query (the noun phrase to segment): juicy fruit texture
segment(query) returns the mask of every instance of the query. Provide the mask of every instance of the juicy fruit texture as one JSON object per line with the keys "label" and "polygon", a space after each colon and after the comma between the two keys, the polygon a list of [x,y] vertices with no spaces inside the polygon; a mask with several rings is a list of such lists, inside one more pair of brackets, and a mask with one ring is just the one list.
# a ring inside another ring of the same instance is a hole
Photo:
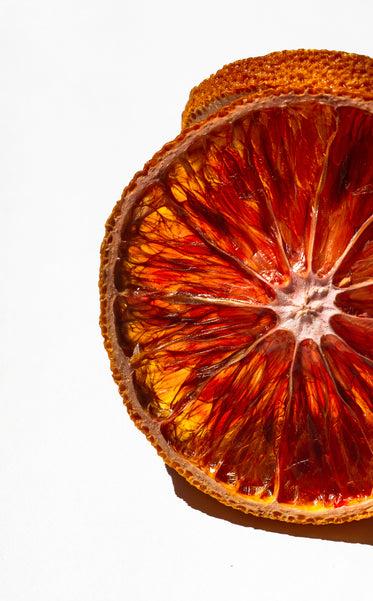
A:
{"label": "juicy fruit texture", "polygon": [[102,250],[101,287],[102,310],[101,323],[114,374],[133,419],[147,435],[166,461],[201,489],[242,511],[298,522],[326,523],[365,517],[373,513],[373,106],[332,95],[314,96],[304,93],[233,103],[183,133],[154,158],[128,188],[109,221]]}

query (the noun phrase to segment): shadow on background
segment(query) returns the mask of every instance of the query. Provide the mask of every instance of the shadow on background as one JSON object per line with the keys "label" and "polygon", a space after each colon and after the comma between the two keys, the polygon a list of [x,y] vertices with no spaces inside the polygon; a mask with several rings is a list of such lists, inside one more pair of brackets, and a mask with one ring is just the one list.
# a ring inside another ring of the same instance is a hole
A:
{"label": "shadow on background", "polygon": [[373,518],[343,524],[319,526],[305,525],[296,525],[244,514],[237,510],[225,506],[192,486],[174,470],[165,466],[173,482],[175,494],[193,508],[218,519],[222,519],[237,525],[272,532],[293,536],[334,541],[341,541],[350,543],[373,544]]}

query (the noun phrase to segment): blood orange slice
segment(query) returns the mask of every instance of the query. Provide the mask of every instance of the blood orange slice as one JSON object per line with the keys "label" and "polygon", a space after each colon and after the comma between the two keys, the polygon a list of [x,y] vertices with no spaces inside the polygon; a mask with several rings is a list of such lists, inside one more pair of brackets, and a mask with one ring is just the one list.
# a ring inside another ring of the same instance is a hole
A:
{"label": "blood orange slice", "polygon": [[279,53],[230,65],[192,91],[184,116],[182,133],[160,151],[130,183],[109,219],[101,253],[101,325],[113,373],[132,419],[151,441],[165,461],[201,490],[244,512],[293,522],[328,523],[372,516],[373,512],[373,59],[322,50]]}

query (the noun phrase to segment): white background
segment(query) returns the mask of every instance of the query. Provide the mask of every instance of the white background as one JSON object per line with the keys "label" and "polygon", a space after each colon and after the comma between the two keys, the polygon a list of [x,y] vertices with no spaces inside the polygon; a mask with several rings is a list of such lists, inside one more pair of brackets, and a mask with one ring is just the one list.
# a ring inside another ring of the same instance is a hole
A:
{"label": "white background", "polygon": [[180,132],[180,116],[190,88],[228,62],[287,48],[329,48],[373,55],[372,1],[252,1],[88,0],[0,0],[0,123],[1,281],[0,502],[0,598],[5,601],[189,601],[235,599],[317,600],[371,597],[373,520],[331,527],[298,527],[250,517],[225,508],[192,488],[165,466],[154,450],[129,419],[112,378],[98,325],[98,290],[99,250],[106,220],[123,188],[154,152]]}

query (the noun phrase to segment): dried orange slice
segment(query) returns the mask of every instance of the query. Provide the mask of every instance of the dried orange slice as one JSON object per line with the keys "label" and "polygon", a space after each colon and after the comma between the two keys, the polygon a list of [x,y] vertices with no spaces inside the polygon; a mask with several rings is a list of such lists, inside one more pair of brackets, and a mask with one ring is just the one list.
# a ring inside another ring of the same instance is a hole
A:
{"label": "dried orange slice", "polygon": [[184,130],[160,151],[130,183],[108,221],[101,253],[101,325],[113,373],[132,419],[147,436],[164,460],[193,484],[229,506],[261,516],[302,523],[336,523],[373,515],[373,59],[328,51],[299,51],[274,54],[229,65],[193,90],[183,117]]}

